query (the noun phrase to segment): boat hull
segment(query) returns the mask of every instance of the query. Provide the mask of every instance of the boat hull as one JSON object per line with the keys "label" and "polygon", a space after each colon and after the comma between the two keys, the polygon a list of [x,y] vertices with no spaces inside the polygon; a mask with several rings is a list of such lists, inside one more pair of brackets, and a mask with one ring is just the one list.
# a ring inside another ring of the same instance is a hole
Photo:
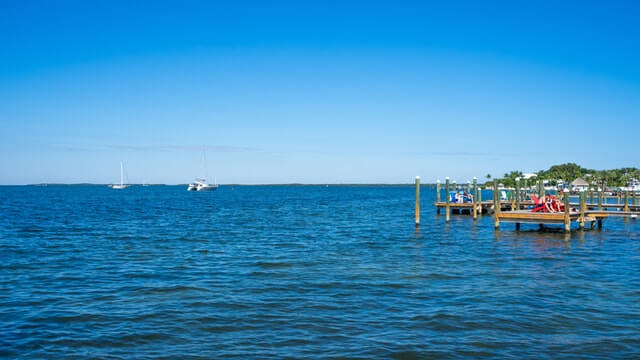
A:
{"label": "boat hull", "polygon": [[190,191],[213,191],[217,190],[218,186],[219,185],[199,184],[189,184],[187,190]]}

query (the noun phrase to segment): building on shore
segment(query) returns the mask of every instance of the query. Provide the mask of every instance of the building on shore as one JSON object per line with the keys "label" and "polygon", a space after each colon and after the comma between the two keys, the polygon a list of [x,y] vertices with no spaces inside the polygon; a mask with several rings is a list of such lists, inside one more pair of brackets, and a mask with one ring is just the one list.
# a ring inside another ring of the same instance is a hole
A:
{"label": "building on shore", "polygon": [[571,182],[571,189],[572,191],[576,191],[587,190],[589,186],[589,183],[583,179],[582,178],[578,178]]}

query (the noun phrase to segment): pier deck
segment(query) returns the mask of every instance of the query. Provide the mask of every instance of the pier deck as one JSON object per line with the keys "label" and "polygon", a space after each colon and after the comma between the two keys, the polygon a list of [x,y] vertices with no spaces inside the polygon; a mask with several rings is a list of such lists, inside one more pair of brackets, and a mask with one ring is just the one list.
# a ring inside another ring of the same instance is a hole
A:
{"label": "pier deck", "polygon": [[517,210],[515,211],[508,211],[504,212],[500,211],[494,214],[495,220],[495,228],[499,227],[500,222],[510,222],[515,224],[518,231],[521,223],[528,223],[539,224],[541,228],[545,225],[563,224],[566,231],[570,231],[572,222],[577,222],[580,228],[584,228],[584,224],[590,223],[592,229],[597,221],[598,228],[602,228],[602,220],[609,216],[609,212],[585,211],[583,215],[578,211],[551,213],[546,213],[540,212],[536,213],[526,210]]}
{"label": "pier deck", "polygon": [[[565,213],[536,213],[525,210],[499,212],[497,215],[498,219],[502,222],[530,223],[543,224],[564,224],[565,220]],[[580,216],[580,212],[570,212],[569,217],[570,221],[577,221]]]}

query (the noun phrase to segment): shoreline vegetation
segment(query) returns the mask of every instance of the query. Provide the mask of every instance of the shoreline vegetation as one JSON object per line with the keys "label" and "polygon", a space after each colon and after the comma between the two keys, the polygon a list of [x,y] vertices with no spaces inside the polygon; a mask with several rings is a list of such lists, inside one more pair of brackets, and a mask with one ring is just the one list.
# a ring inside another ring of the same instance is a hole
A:
{"label": "shoreline vegetation", "polygon": [[556,186],[561,182],[565,184],[569,184],[577,179],[583,179],[589,186],[610,187],[621,187],[628,186],[630,182],[640,180],[640,169],[633,167],[605,170],[597,170],[584,168],[574,163],[566,163],[559,165],[554,165],[546,170],[542,170],[528,175],[534,175],[527,178],[523,172],[517,170],[507,173],[501,178],[493,178],[487,173],[485,185],[492,185],[495,180],[506,187],[511,187],[515,186],[516,178],[526,178],[528,184],[533,184],[540,180],[552,186]]}

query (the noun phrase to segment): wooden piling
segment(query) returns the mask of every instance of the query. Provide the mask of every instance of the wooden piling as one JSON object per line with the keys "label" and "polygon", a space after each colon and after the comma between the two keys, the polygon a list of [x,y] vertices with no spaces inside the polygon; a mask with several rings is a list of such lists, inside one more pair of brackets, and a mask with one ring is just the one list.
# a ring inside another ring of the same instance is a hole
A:
{"label": "wooden piling", "polygon": [[511,209],[512,211],[516,209],[515,208],[516,204],[514,191],[509,191],[507,192],[508,196],[508,199],[511,200]]}
{"label": "wooden piling", "polygon": [[520,179],[519,177],[515,179],[515,183],[516,199],[515,198],[516,204],[516,209],[514,210],[520,210],[520,187]]}
{"label": "wooden piling", "polygon": [[625,212],[629,212],[629,205],[628,200],[629,196],[629,191],[624,191],[624,208],[623,208]]}
{"label": "wooden piling", "polygon": [[498,181],[494,179],[493,199],[494,203],[494,228],[497,229],[499,228],[499,222],[500,202],[500,198],[498,194]]}
{"label": "wooden piling", "polygon": [[598,195],[598,210],[602,210],[603,208],[603,189],[597,189],[599,190]]}
{"label": "wooden piling", "polygon": [[565,232],[570,232],[570,207],[568,189],[564,189],[563,194],[564,192],[564,228]]}
{"label": "wooden piling", "polygon": [[477,179],[475,176],[473,179],[473,199],[472,197],[473,205],[473,219],[476,220],[477,218],[477,211],[478,213],[477,205],[478,207],[477,198],[477,192],[478,194],[477,187]]}
{"label": "wooden piling", "polygon": [[438,178],[436,185],[436,202],[441,202],[441,184],[439,179]]}
{"label": "wooden piling", "polygon": [[415,226],[419,228],[420,222],[420,177],[416,175],[415,180]]}
{"label": "wooden piling", "polygon": [[469,194],[473,193],[471,191],[471,184],[468,180],[467,183],[467,193]]}
{"label": "wooden piling", "polygon": [[594,197],[593,190],[594,189],[590,188],[590,202],[589,200],[590,205],[593,205],[594,201]]}
{"label": "wooden piling", "polygon": [[637,205],[637,201],[636,192],[635,189],[632,193],[632,203],[633,205]]}
{"label": "wooden piling", "polygon": [[445,199],[446,203],[445,212],[445,217],[446,223],[449,223],[450,219],[450,180],[447,176],[445,180],[446,184],[446,188]]}
{"label": "wooden piling", "polygon": [[542,198],[540,197],[544,196],[544,186],[541,180],[538,180],[538,198]]}
{"label": "wooden piling", "polygon": [[580,207],[580,216],[579,225],[580,229],[584,229],[585,219],[586,203],[586,195],[583,188],[582,190],[581,188],[580,195],[580,203],[579,201]]}

